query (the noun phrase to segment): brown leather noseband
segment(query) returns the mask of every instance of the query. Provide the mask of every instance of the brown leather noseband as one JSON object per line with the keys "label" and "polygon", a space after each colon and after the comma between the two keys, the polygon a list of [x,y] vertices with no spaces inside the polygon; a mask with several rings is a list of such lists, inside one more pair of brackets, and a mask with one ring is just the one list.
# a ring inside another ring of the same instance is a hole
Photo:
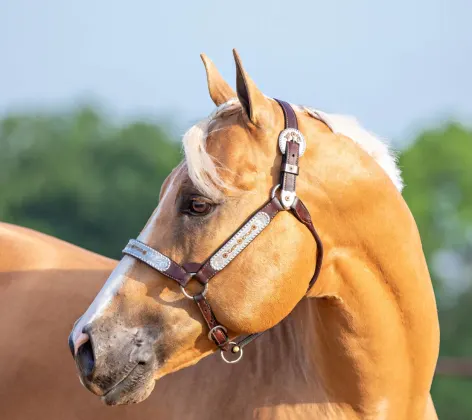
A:
{"label": "brown leather noseband", "polygon": [[[298,129],[298,124],[295,112],[288,103],[275,99],[283,109],[285,122],[285,129],[279,134],[279,147],[283,155],[281,169],[281,181],[271,190],[271,198],[261,207],[214,253],[202,264],[190,263],[180,265],[158,251],[139,241],[131,239],[122,252],[139,260],[177,282],[186,297],[194,300],[200,310],[209,329],[208,337],[222,350],[221,354],[224,360],[229,363],[235,363],[241,359],[244,347],[251,341],[260,336],[263,332],[252,334],[243,339],[236,342],[230,340],[227,333],[227,329],[218,322],[205,296],[207,291],[209,281],[220,272],[250,244],[270,223],[280,211],[289,211],[302,223],[307,227],[315,239],[317,247],[315,271],[308,286],[308,290],[312,287],[318,277],[321,268],[323,256],[323,248],[322,243],[315,229],[309,212],[303,203],[296,195],[296,181],[299,171],[298,162],[306,147],[305,139]],[[191,297],[185,289],[190,279],[195,279],[204,286],[204,291]],[[234,360],[227,360],[222,351],[230,351],[234,354],[238,354],[238,358]],[[280,200],[276,195],[280,188]]]}

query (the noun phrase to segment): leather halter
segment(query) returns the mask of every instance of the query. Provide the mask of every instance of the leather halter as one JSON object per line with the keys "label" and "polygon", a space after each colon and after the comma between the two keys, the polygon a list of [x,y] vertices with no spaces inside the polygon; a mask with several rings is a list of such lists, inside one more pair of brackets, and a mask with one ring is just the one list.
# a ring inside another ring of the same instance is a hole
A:
{"label": "leather halter", "polygon": [[[317,279],[321,268],[323,256],[323,248],[322,243],[314,227],[308,210],[302,202],[296,195],[296,179],[299,173],[298,162],[306,147],[305,139],[298,129],[298,121],[294,110],[288,103],[276,99],[284,111],[285,129],[279,134],[279,147],[283,155],[281,169],[281,181],[271,190],[271,198],[261,207],[214,253],[202,264],[192,263],[180,265],[158,251],[137,240],[131,239],[122,252],[139,260],[166,276],[174,280],[179,284],[184,295],[188,298],[194,300],[201,312],[209,330],[208,337],[220,348],[222,359],[229,363],[239,362],[243,354],[243,348],[256,338],[263,334],[263,332],[252,334],[236,342],[230,340],[227,333],[227,329],[218,322],[205,296],[208,288],[208,283],[214,276],[220,272],[250,244],[271,222],[280,211],[289,211],[302,223],[307,227],[313,236],[317,245],[315,270],[308,287],[309,291]],[[185,289],[190,279],[195,279],[204,286],[203,292],[193,296],[189,295]],[[227,360],[224,354],[227,350],[239,356],[234,360]],[[275,195],[280,187],[280,199]]]}

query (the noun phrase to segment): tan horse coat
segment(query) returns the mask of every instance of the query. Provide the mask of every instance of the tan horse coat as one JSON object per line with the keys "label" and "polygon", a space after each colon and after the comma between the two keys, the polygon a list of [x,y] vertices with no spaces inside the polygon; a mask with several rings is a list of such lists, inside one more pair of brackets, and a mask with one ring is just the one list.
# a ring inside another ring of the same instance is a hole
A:
{"label": "tan horse coat", "polygon": [[[89,324],[94,349],[98,349],[94,371],[87,379],[89,388],[112,404],[140,401],[147,397],[158,378],[155,392],[166,398],[169,394],[161,385],[168,374],[201,361],[195,368],[185,370],[186,386],[179,390],[188,404],[177,406],[175,398],[167,400],[182,418],[218,418],[223,406],[227,417],[256,418],[432,419],[436,417],[429,393],[438,353],[439,331],[434,295],[415,222],[403,198],[385,172],[369,154],[344,135],[332,132],[328,127],[305,112],[298,110],[299,126],[310,144],[302,160],[297,192],[309,209],[325,247],[325,259],[320,276],[307,299],[303,298],[313,271],[315,245],[309,233],[289,213],[283,213],[220,275],[210,282],[208,297],[218,319],[234,335],[264,330],[274,326],[291,312],[287,318],[248,348],[242,364],[213,370],[215,345],[206,338],[206,329],[195,306],[183,297],[177,285],[143,264],[128,257],[123,259],[107,285],[112,291],[102,305],[90,306],[73,337],[78,337],[83,327]],[[236,53],[237,93],[242,109],[213,121],[206,143],[207,154],[231,170],[223,173],[224,181],[243,192],[240,196],[228,192],[219,202],[197,187],[183,166],[173,171],[164,187],[160,204],[138,238],[179,262],[204,261],[256,209],[267,199],[269,191],[277,182],[281,156],[275,143],[284,121],[280,107],[261,93],[243,69]],[[157,355],[150,363],[136,364],[130,371],[134,337],[138,332],[153,345]],[[181,215],[195,196],[213,205],[215,212],[204,219]],[[232,92],[207,64],[210,92],[216,104]]]}

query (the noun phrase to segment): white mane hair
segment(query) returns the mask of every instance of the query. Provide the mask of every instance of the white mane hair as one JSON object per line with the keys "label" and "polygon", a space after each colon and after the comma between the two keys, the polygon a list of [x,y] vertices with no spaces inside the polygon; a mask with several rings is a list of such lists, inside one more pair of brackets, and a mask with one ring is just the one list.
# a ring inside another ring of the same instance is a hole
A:
{"label": "white mane hair", "polygon": [[326,113],[307,106],[294,108],[302,109],[310,115],[326,123],[334,133],[343,135],[351,139],[365,151],[381,166],[392,181],[397,189],[401,192],[403,188],[403,181],[401,175],[401,171],[397,164],[397,157],[393,151],[389,148],[388,143],[364,128],[361,125],[355,117],[351,116]]}
{"label": "white mane hair", "polygon": [[[237,98],[233,98],[215,109],[208,117],[190,128],[183,136],[183,146],[185,157],[184,165],[192,182],[203,194],[217,201],[224,197],[223,190],[235,190],[232,186],[225,183],[219,172],[223,170],[228,170],[207,153],[206,146],[206,141],[212,121],[241,111],[241,106]],[[339,115],[326,113],[307,106],[292,106],[296,109],[326,123],[334,133],[341,134],[351,139],[371,156],[384,170],[399,191],[402,191],[403,183],[395,154],[391,151],[386,143],[362,127],[358,121],[352,116]]]}

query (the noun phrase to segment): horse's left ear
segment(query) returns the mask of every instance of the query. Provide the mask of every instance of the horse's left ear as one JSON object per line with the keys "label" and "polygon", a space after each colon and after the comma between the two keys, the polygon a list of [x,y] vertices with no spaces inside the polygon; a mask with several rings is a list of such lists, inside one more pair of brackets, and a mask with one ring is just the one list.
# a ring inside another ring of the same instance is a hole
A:
{"label": "horse's left ear", "polygon": [[215,105],[219,106],[231,99],[237,96],[234,91],[223,78],[213,63],[203,52],[200,56],[204,64],[206,72],[207,78],[208,89],[211,97]]}
{"label": "horse's left ear", "polygon": [[241,62],[239,55],[235,49],[233,49],[233,53],[236,65],[236,77],[237,95],[242,106],[252,123],[258,126],[262,126],[265,120],[267,120],[272,108],[269,101],[257,87],[244,69]]}

